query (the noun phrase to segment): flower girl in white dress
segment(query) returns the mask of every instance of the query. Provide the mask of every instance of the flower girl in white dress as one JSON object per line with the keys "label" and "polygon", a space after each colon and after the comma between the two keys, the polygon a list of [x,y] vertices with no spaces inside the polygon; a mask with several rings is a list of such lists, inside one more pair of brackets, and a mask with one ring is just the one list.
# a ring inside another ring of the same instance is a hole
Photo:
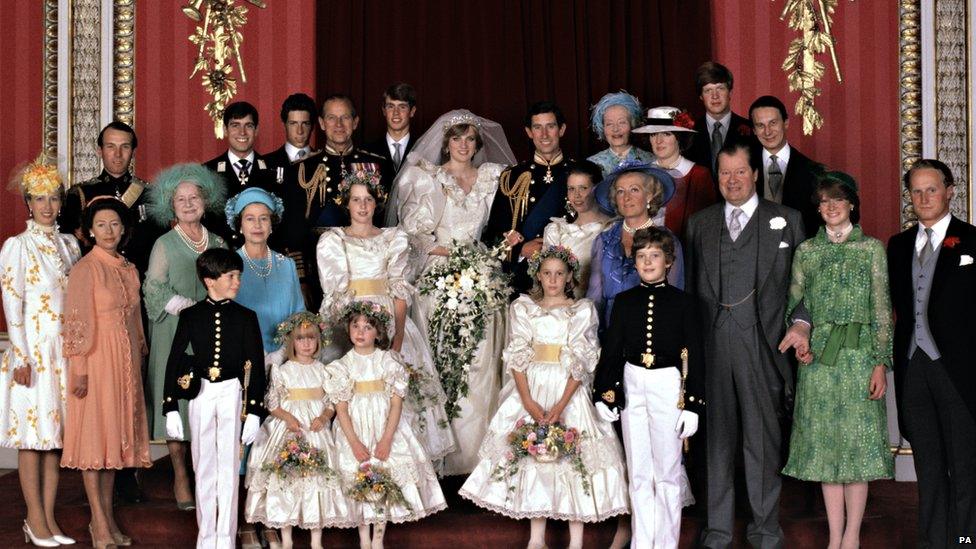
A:
{"label": "flower girl in white dress", "polygon": [[573,300],[573,289],[579,275],[579,262],[566,247],[550,246],[535,254],[530,262],[529,273],[535,281],[531,296],[522,295],[510,306],[510,335],[502,357],[512,376],[501,393],[499,409],[491,421],[479,454],[481,460],[460,490],[460,495],[487,509],[518,519],[531,518],[530,548],[543,548],[546,519],[569,520],[570,548],[582,548],[583,522],[595,522],[629,512],[625,462],[621,447],[610,424],[600,420],[589,397],[591,378],[599,357],[597,334],[598,316],[591,300]]}
{"label": "flower girl in white dress", "polygon": [[270,385],[266,398],[266,406],[270,413],[262,428],[264,436],[259,437],[250,454],[245,505],[245,516],[248,522],[260,522],[271,528],[281,528],[283,549],[290,549],[293,545],[292,530],[295,526],[311,530],[311,547],[322,549],[322,527],[354,527],[336,470],[336,454],[330,424],[334,414],[334,406],[328,402],[325,390],[330,378],[328,369],[314,358],[325,341],[325,326],[319,315],[300,311],[278,325],[276,343],[283,344],[288,361],[271,366]]}
{"label": "flower girl in white dress", "polygon": [[[425,451],[408,422],[402,417],[403,401],[408,387],[408,373],[397,353],[385,350],[389,345],[387,327],[393,318],[380,304],[367,301],[354,301],[343,307],[336,321],[346,329],[353,348],[341,358],[327,365],[332,377],[329,393],[336,406],[337,418],[333,428],[338,454],[338,469],[349,497],[350,519],[359,526],[360,546],[366,548],[382,548],[386,521],[397,523],[417,520],[447,507],[433,467]],[[374,525],[371,539],[369,525]]]}

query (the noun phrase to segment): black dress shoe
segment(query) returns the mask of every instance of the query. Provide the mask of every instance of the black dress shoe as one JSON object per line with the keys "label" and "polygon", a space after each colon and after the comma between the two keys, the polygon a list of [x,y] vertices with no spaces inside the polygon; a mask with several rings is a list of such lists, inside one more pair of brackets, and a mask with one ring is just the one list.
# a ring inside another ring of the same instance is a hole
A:
{"label": "black dress shoe", "polygon": [[138,484],[135,473],[135,469],[129,468],[117,470],[115,481],[115,492],[116,500],[130,504],[141,503],[144,499]]}

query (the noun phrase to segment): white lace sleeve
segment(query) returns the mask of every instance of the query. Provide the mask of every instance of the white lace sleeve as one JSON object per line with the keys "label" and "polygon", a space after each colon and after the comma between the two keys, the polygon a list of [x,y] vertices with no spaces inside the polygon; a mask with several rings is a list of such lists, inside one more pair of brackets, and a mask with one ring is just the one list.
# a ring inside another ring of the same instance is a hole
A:
{"label": "white lace sleeve", "polygon": [[576,380],[586,384],[590,383],[599,359],[600,351],[597,334],[598,326],[598,315],[592,302],[587,299],[582,299],[571,308],[571,313],[567,343],[560,352],[560,361],[569,371],[571,376]]}
{"label": "white lace sleeve", "polygon": [[511,304],[509,315],[509,332],[508,343],[502,354],[502,361],[508,369],[524,373],[534,360],[535,354],[532,345],[533,336],[531,324],[529,320],[529,311],[522,297]]}
{"label": "white lace sleeve", "polygon": [[394,298],[403,300],[410,305],[415,289],[406,279],[409,269],[409,247],[407,234],[399,229],[387,229],[395,232],[388,243],[389,247],[388,282],[390,295]]}
{"label": "white lace sleeve", "polygon": [[387,395],[391,397],[396,395],[402,398],[406,398],[409,380],[409,375],[400,355],[393,351],[387,351],[383,357],[384,363],[384,379],[386,386]]}
{"label": "white lace sleeve", "polygon": [[319,312],[327,318],[331,318],[333,312],[339,310],[350,298],[348,290],[349,275],[345,248],[340,229],[334,228],[323,233],[319,239],[316,248],[316,259],[320,283],[323,293],[323,297]]}
{"label": "white lace sleeve", "polygon": [[327,401],[334,404],[340,402],[347,402],[352,399],[354,387],[354,382],[349,376],[346,368],[340,359],[330,363],[325,367],[328,373],[324,386]]}

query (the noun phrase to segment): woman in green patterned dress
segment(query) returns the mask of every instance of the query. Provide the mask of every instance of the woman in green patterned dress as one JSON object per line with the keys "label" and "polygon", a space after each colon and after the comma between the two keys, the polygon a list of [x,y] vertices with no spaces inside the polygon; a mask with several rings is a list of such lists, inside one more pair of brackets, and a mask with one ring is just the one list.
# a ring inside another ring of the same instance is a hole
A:
{"label": "woman in green patterned dress", "polygon": [[814,195],[825,223],[816,236],[800,244],[794,258],[788,308],[789,315],[801,301],[813,317],[810,352],[800,358],[792,438],[788,462],[782,473],[803,480],[821,482],[830,531],[829,549],[859,547],[859,533],[867,497],[869,481],[893,476],[893,459],[888,448],[885,401],[886,371],[891,365],[892,329],[885,250],[881,242],[865,235],[859,225],[859,202],[856,183],[849,175],[839,172],[822,173]]}

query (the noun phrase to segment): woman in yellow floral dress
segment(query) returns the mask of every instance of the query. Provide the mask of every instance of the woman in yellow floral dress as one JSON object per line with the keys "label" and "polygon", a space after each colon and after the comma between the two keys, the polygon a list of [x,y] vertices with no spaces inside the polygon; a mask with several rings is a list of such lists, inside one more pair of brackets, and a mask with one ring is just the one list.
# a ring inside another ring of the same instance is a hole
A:
{"label": "woman in yellow floral dress", "polygon": [[59,450],[62,446],[62,428],[65,410],[66,362],[61,350],[61,316],[68,271],[81,255],[75,236],[58,233],[56,221],[63,200],[63,190],[56,166],[39,162],[27,166],[14,180],[16,190],[22,194],[32,217],[27,222],[27,230],[6,240],[0,252],[0,288],[10,345],[4,353],[0,365],[0,446],[18,449],[18,471],[28,514],[23,526],[25,536],[41,547],[73,543],[60,529],[54,518],[54,503],[59,477]]}

